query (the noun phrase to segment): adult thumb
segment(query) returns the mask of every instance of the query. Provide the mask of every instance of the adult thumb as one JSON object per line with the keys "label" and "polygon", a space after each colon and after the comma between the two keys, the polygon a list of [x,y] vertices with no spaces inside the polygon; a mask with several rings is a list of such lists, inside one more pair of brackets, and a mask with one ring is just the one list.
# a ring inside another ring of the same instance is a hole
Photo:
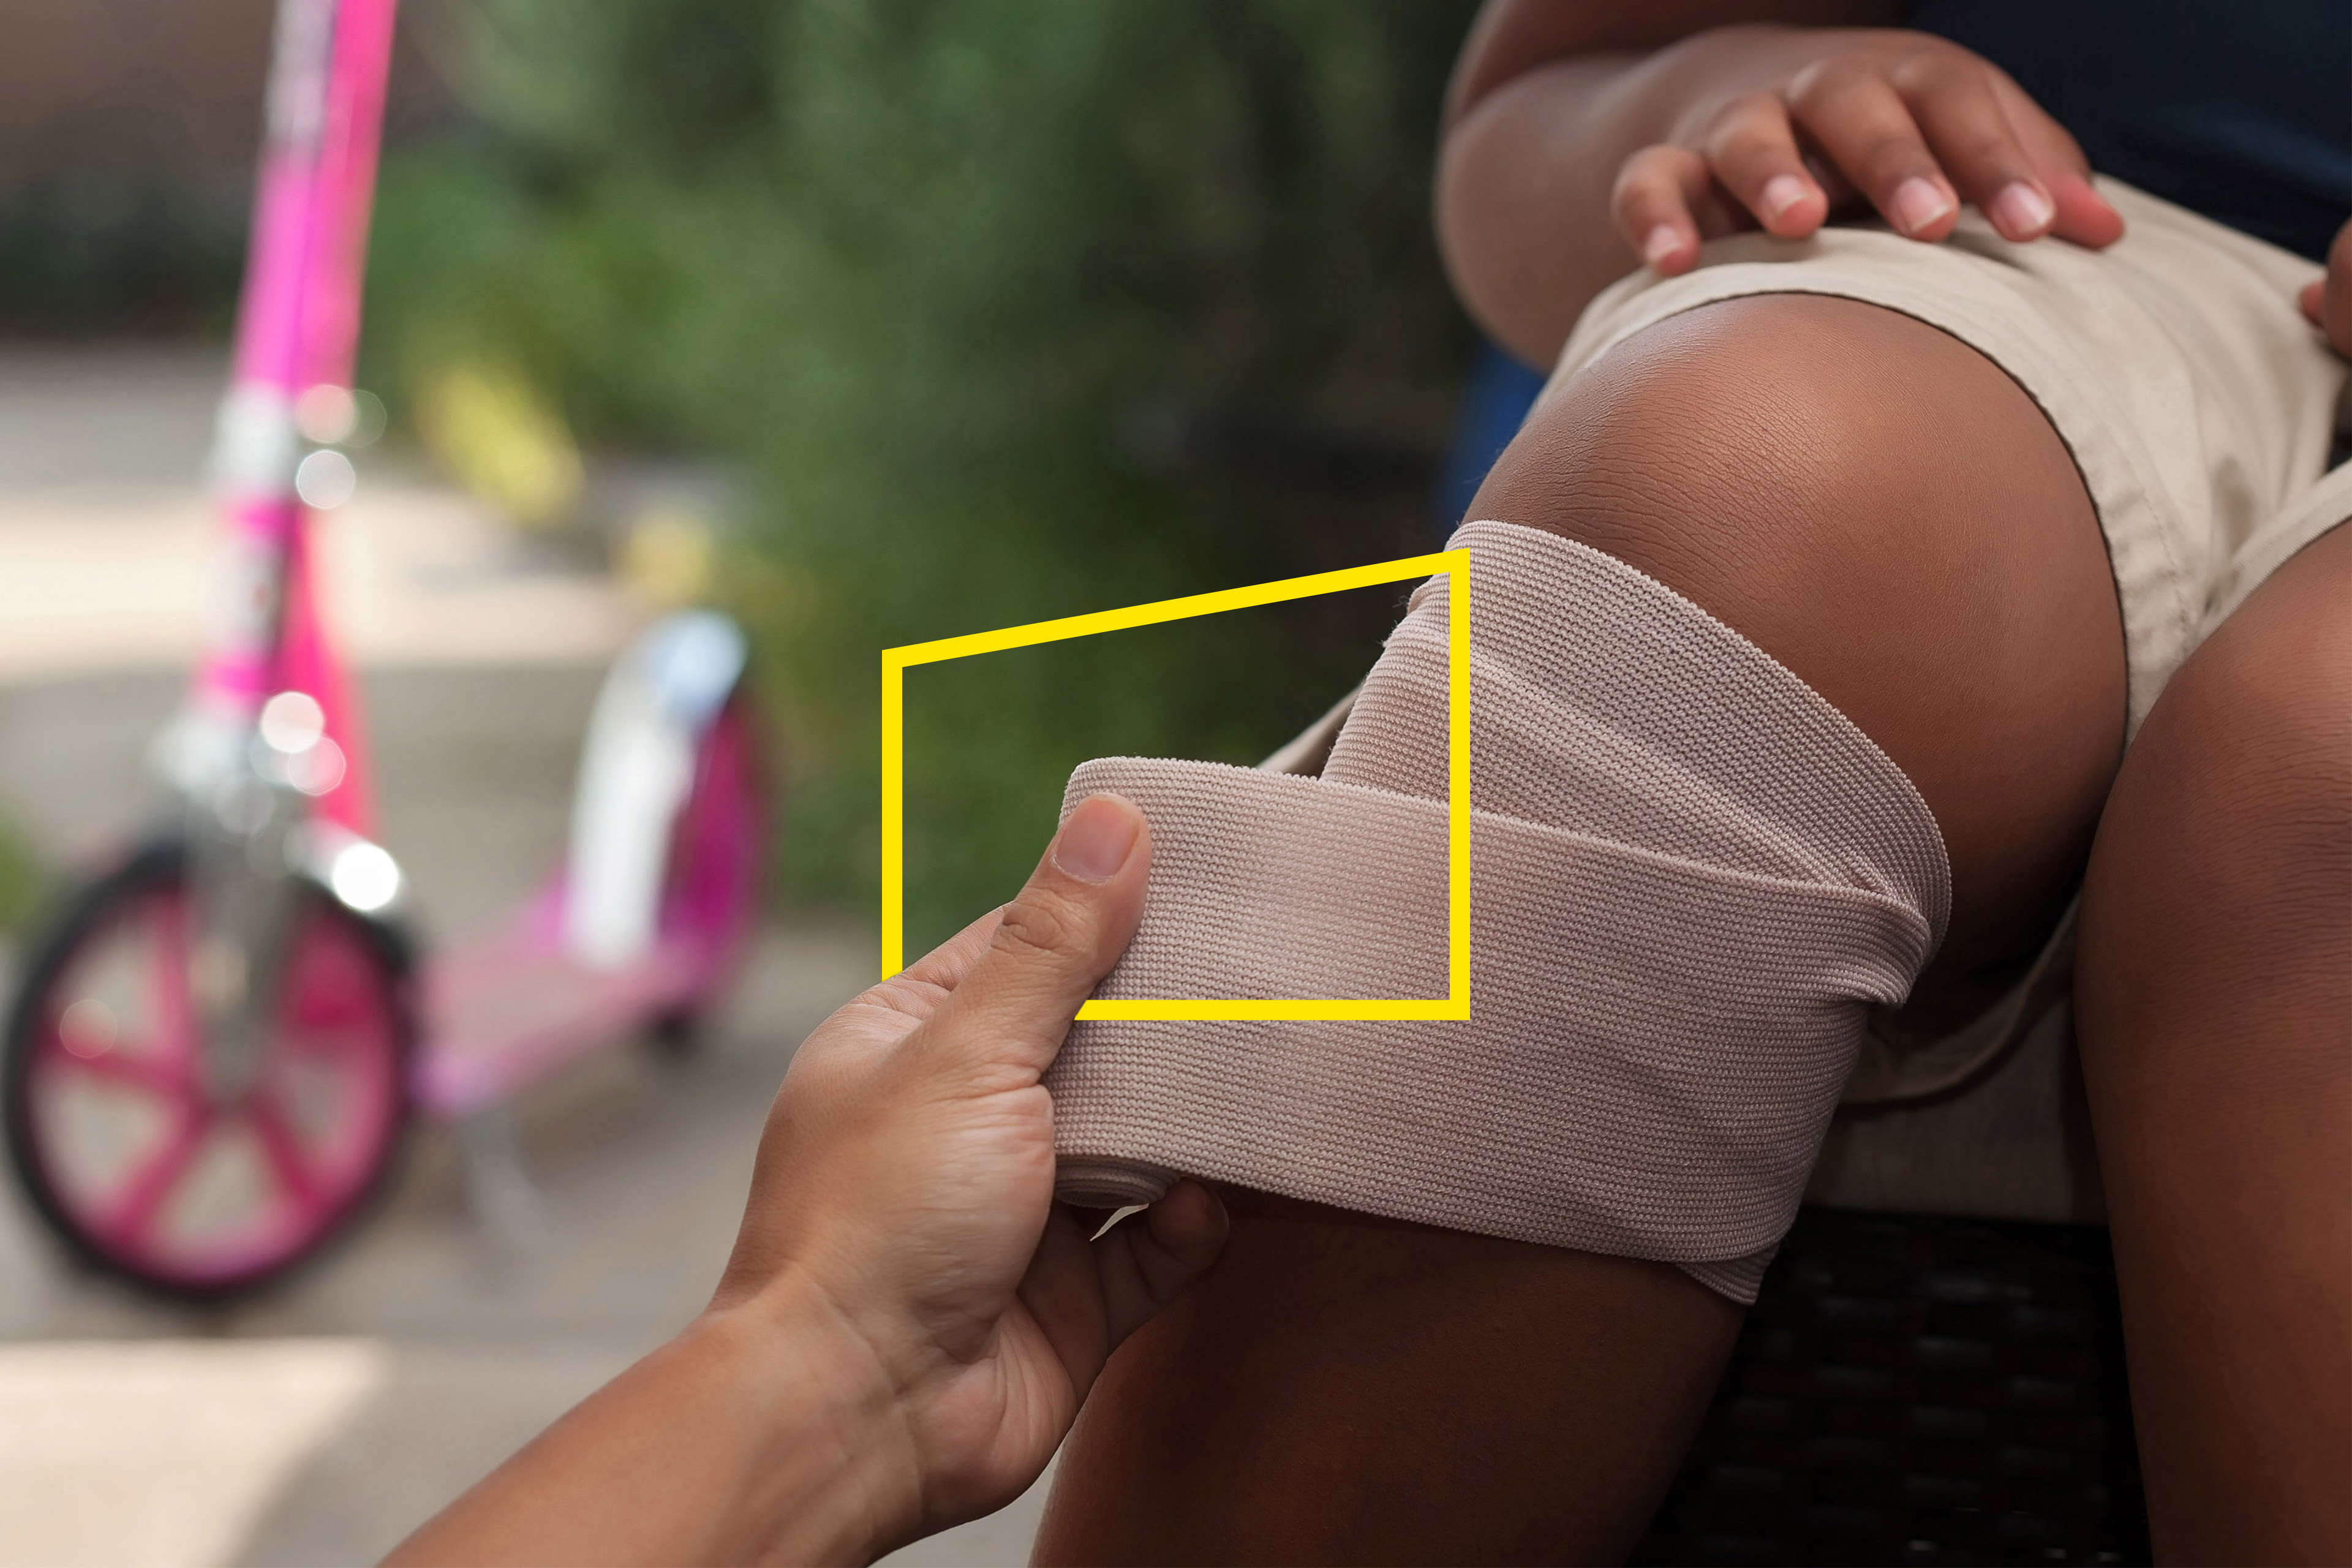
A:
{"label": "adult thumb", "polygon": [[1089,796],[1070,812],[1024,889],[1003,911],[990,942],[922,1032],[928,1045],[969,1060],[1021,1067],[1041,1075],[1057,1053],[1076,1009],[1123,953],[1140,919],[1150,855],[1150,830],[1139,808],[1124,797],[1108,794]]}

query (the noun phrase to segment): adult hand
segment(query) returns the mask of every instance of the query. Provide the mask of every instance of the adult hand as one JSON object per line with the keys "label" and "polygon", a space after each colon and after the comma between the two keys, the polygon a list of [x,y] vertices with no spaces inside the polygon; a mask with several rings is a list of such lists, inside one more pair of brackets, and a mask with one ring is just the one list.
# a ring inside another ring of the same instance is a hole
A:
{"label": "adult hand", "polygon": [[2352,221],[2340,227],[2329,248],[2325,277],[2308,283],[2300,293],[2300,304],[2305,315],[2324,331],[2330,344],[2338,354],[2352,359]]}
{"label": "adult hand", "polygon": [[1041,1473],[1111,1350],[1203,1272],[1222,1247],[1227,1222],[1220,1203],[1198,1184],[1181,1183],[1142,1215],[1090,1242],[1102,1218],[1054,1205],[1053,1102],[1041,1082],[1079,1005],[1123,952],[1139,918],[1150,857],[1149,827],[1131,803],[1108,795],[1089,798],[1072,814],[1021,895],[908,970],[841,1008],[803,1045],[775,1100],[761,1143],[742,1230],[713,1309],[804,1324],[813,1307],[835,1329],[840,1356],[868,1369],[887,1408],[876,1436],[903,1451],[913,1507],[882,1526],[884,1539],[933,1531],[1001,1506]]}
{"label": "adult hand", "polygon": [[841,1007],[804,1042],[783,1079],[764,1130],[740,1238],[710,1307],[686,1331],[590,1397],[396,1550],[394,1564],[646,1563],[858,1561],[1007,1502],[1041,1473],[1112,1349],[1209,1268],[1226,1235],[1223,1205],[1198,1184],[1181,1183],[1142,1215],[1089,1240],[1099,1219],[1055,1206],[1053,1108],[1041,1081],[1081,1003],[1128,945],[1140,914],[1150,850],[1148,826],[1131,803],[1106,795],[1079,805],[1018,898],[913,966]]}
{"label": "adult hand", "polygon": [[2090,184],[2088,163],[2073,138],[2003,72],[1965,48],[1929,35],[1896,29],[1819,34],[1826,47],[1750,89],[1702,99],[1679,117],[1669,141],[1634,152],[1621,168],[1611,200],[1613,222],[1634,253],[1659,272],[1673,276],[1696,265],[1702,239],[1756,226],[1784,239],[1811,236],[1835,212],[1868,205],[1899,234],[1929,242],[1952,233],[1961,199],[1978,205],[2003,237],[2021,242],[2051,235],[2098,248],[2121,237],[2123,220]]}

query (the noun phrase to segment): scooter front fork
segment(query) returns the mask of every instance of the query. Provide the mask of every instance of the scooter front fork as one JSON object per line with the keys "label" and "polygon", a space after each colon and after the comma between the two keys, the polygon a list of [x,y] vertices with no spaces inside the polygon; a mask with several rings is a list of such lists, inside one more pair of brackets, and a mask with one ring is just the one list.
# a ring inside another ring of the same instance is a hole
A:
{"label": "scooter front fork", "polygon": [[197,1052],[204,1086],[215,1104],[234,1104],[250,1093],[260,1067],[285,972],[287,949],[299,894],[294,837],[302,816],[300,795],[247,768],[232,768],[190,794],[185,813],[189,861],[188,981],[198,1031]]}

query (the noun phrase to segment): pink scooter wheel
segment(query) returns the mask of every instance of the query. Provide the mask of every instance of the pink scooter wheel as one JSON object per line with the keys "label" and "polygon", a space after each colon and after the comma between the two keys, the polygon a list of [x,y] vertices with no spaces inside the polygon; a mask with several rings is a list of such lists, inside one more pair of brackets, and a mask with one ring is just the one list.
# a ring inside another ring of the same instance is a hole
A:
{"label": "pink scooter wheel", "polygon": [[252,1288],[311,1256],[351,1221],[383,1182],[408,1116],[405,1066],[415,1036],[402,954],[391,935],[310,887],[300,889],[278,1005],[248,1088],[224,1095],[207,1087],[187,981],[189,923],[184,854],[176,844],[152,847],[90,887],[69,907],[29,964],[9,1020],[5,1064],[6,1121],[13,1165],[39,1214],[70,1250],[98,1268],[151,1289],[181,1296],[219,1296]]}

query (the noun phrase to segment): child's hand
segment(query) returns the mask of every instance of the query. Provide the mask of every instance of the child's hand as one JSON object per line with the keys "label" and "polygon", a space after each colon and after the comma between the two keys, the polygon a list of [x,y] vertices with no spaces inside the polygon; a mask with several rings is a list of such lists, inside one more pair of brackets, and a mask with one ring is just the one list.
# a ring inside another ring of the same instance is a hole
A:
{"label": "child's hand", "polygon": [[2338,354],[2352,359],[2352,222],[2345,224],[2330,245],[2324,279],[2312,280],[2301,292],[2300,304],[2305,315],[2323,329],[2330,344]]}
{"label": "child's hand", "polygon": [[2119,238],[2123,220],[2090,186],[2087,163],[2074,139],[2000,69],[1957,45],[1920,33],[1887,29],[1839,34],[1834,47],[1755,89],[1696,104],[1679,121],[1671,142],[1641,149],[1624,162],[1612,192],[1612,216],[1626,243],[1655,270],[1671,276],[1695,266],[1702,238],[1757,226],[1786,239],[1811,235],[1835,210],[1865,199],[1900,235],[1937,241],[1951,234],[1961,199],[1977,205],[2003,237],[2020,242],[2053,235],[2095,248]]}

